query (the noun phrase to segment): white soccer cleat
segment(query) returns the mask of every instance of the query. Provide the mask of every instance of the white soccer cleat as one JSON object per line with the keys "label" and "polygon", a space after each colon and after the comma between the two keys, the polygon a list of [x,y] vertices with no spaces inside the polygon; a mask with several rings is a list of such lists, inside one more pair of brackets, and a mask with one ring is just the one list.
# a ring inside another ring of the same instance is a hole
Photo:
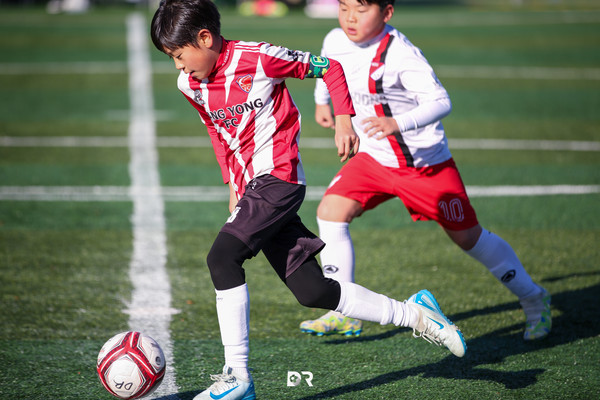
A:
{"label": "white soccer cleat", "polygon": [[427,290],[422,290],[412,296],[406,301],[407,305],[411,307],[417,311],[419,315],[419,321],[416,328],[413,329],[413,336],[422,338],[431,343],[446,346],[456,357],[463,357],[466,351],[467,347],[461,332],[443,313],[434,296]]}
{"label": "white soccer cleat", "polygon": [[252,378],[246,379],[236,375],[230,367],[224,366],[222,374],[211,375],[211,379],[215,382],[209,388],[195,396],[193,400],[255,400],[256,398],[254,384]]}

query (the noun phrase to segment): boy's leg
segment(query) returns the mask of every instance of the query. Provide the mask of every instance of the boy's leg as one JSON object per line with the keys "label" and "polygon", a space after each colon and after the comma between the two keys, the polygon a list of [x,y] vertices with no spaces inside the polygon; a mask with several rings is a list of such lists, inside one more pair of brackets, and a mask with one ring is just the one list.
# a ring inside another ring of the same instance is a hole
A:
{"label": "boy's leg", "polygon": [[[317,220],[319,228],[319,237],[327,244],[320,254],[321,262],[325,276],[341,282],[354,282],[354,274],[355,266],[354,249],[349,227],[350,222],[364,212],[366,206],[372,208],[391,197],[383,193],[385,189],[385,182],[389,182],[388,171],[379,164],[370,156],[363,153],[359,153],[344,165],[332,181],[320,203],[317,212]],[[334,311],[330,311],[314,320],[307,320],[300,323],[300,331],[318,336],[334,334],[340,334],[349,336],[361,334],[363,325],[361,320],[348,317]],[[363,171],[369,171],[368,175]]]}
{"label": "boy's leg", "polygon": [[[319,236],[326,244],[320,254],[320,258],[322,263],[325,276],[340,282],[354,282],[354,269],[355,263],[353,245],[349,230],[349,222],[336,222],[317,218],[319,229]],[[320,336],[334,334],[339,334],[347,336],[359,336],[362,332],[362,321],[348,317],[336,311],[330,311],[314,320],[305,320],[300,323],[300,328],[302,332]],[[332,196],[325,196],[320,205],[327,204],[327,199]],[[335,206],[338,211],[343,212],[344,207]],[[339,197],[350,202],[354,200]]]}
{"label": "boy's leg", "polygon": [[323,271],[326,276],[337,281],[343,281],[354,282],[355,257],[353,244],[349,229],[349,222],[340,222],[318,218],[317,219],[319,230],[319,237],[327,244],[320,253],[321,263],[323,267]]}
{"label": "boy's leg", "polygon": [[206,400],[218,398],[226,399],[247,400],[255,400],[255,393],[254,384],[248,370],[249,340],[249,295],[242,266],[243,262],[252,256],[252,252],[242,241],[227,233],[220,232],[208,254],[207,261],[216,294],[216,306],[222,342],[224,347],[225,363],[222,374],[210,375],[215,383],[195,397],[194,400]]}
{"label": "boy's leg", "polygon": [[454,242],[471,256],[480,262],[521,301],[528,321],[524,336],[526,340],[543,337],[549,332],[551,324],[550,315],[550,298],[548,293],[533,282],[510,245],[500,237],[485,230],[480,227],[475,212],[470,202],[460,175],[454,161],[451,159],[443,163],[419,170],[415,170],[415,179],[411,181],[406,180],[406,185],[397,184],[400,196],[415,220],[435,220],[442,226]]}
{"label": "boy's leg", "polygon": [[511,246],[499,236],[482,228],[481,234],[476,244],[470,249],[466,253],[483,264],[494,276],[497,280],[518,297],[526,317],[526,328],[524,334],[524,340],[540,339],[547,336],[551,329],[551,313],[550,309],[551,295],[543,288],[534,283]]}
{"label": "boy's leg", "polygon": [[462,357],[466,350],[466,345],[460,332],[453,323],[444,316],[434,297],[427,291],[422,291],[413,296],[407,301],[401,302],[381,294],[376,293],[351,282],[340,282],[324,277],[316,259],[310,258],[288,277],[284,281],[303,306],[330,309],[339,312],[348,317],[379,323],[383,325],[392,323],[397,326],[409,327],[418,332],[425,338],[438,344],[443,344],[457,356]]}
{"label": "boy's leg", "polygon": [[221,232],[215,240],[207,257],[207,262],[216,294],[216,305],[219,324],[225,356],[225,364],[230,367],[242,377],[249,378],[248,365],[249,343],[249,296],[242,265],[244,261],[252,256],[251,250],[240,240],[230,234]]}

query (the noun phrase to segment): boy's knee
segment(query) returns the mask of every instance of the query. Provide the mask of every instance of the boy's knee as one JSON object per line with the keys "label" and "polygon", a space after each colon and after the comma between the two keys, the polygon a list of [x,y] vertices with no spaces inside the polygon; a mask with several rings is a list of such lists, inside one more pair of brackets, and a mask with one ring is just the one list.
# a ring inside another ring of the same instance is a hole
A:
{"label": "boy's knee", "polygon": [[302,291],[298,293],[294,292],[295,297],[301,305],[311,308],[332,309],[336,308],[340,300],[331,300],[336,297],[330,286],[325,287],[313,287],[308,290]]}
{"label": "boy's knee", "polygon": [[206,259],[213,284],[217,290],[225,290],[245,284],[245,273],[242,265],[244,261],[252,256],[251,250],[240,240],[233,236],[225,233],[219,233],[208,254]]}
{"label": "boy's knee", "polygon": [[350,223],[353,219],[361,215],[363,210],[359,202],[354,200],[337,195],[327,195],[323,197],[317,209],[317,216],[320,220],[335,222],[346,222]]}
{"label": "boy's knee", "polygon": [[286,279],[286,283],[300,304],[306,307],[333,310],[338,306],[341,293],[341,289],[339,283],[332,279],[324,277],[318,263],[314,260],[303,265],[299,268]]}

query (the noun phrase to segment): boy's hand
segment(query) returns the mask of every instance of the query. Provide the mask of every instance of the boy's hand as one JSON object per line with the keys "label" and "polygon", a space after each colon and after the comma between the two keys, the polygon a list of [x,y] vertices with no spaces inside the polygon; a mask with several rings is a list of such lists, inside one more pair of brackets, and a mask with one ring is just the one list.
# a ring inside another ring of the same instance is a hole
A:
{"label": "boy's hand", "polygon": [[237,198],[235,191],[231,182],[228,183],[230,195],[229,202],[229,211],[231,214],[234,210],[236,206],[238,201]]}
{"label": "boy's hand", "polygon": [[390,117],[370,117],[363,120],[364,130],[368,137],[376,136],[376,139],[380,140],[392,134],[396,133],[400,133],[400,131],[396,120]]}
{"label": "boy's hand", "polygon": [[342,163],[357,153],[359,148],[359,139],[352,127],[351,119],[350,115],[339,115],[335,117],[335,143],[338,149],[338,154],[341,158]]}
{"label": "boy's hand", "polygon": [[334,119],[330,105],[322,105],[316,104],[315,111],[315,119],[317,123],[321,126],[325,128],[334,128]]}

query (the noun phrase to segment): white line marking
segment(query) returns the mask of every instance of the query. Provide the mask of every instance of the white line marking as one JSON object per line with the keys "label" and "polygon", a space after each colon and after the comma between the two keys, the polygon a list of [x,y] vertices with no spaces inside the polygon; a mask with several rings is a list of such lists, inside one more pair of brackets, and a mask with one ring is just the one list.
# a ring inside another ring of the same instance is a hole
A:
{"label": "white line marking", "polygon": [[[449,140],[450,149],[504,150],[533,150],[556,151],[588,151],[593,152],[600,151],[600,142],[591,141],[541,140],[479,139],[462,139],[454,138]],[[125,147],[129,145],[127,137],[77,137],[71,136],[59,137],[55,136],[49,137],[41,137],[25,136],[21,137],[9,136],[0,136],[0,147]],[[155,139],[157,148],[211,148],[210,138],[203,136],[191,136],[189,137],[159,137]],[[302,138],[300,148],[325,149],[334,147],[333,137],[329,138]]]}
{"label": "white line marking", "polygon": [[[600,80],[600,68],[588,67],[556,67],[534,66],[480,66],[458,65],[434,65],[435,73],[441,78],[503,79],[528,80]],[[0,75],[23,75],[34,74],[38,75],[111,74],[127,74],[127,64],[123,62],[98,62],[72,62],[12,63],[0,63]],[[170,74],[176,77],[177,71],[171,62],[153,62],[153,74]]]}
{"label": "white line marking", "polygon": [[538,80],[600,80],[600,68],[574,68],[552,67],[523,67],[501,66],[460,66],[438,65],[434,67],[437,76],[445,78],[491,79],[525,79],[529,80],[533,79]]}
{"label": "white line marking", "polygon": [[398,17],[398,26],[424,27],[428,26],[441,27],[452,27],[481,26],[485,28],[492,26],[508,26],[521,25],[526,26],[549,25],[580,24],[595,24],[600,22],[600,15],[596,10],[582,11],[572,10],[553,12],[549,11],[533,12],[469,12],[403,16],[401,13]]}
{"label": "white line marking", "polygon": [[[96,201],[127,202],[139,199],[153,198],[159,195],[167,202],[220,202],[229,200],[229,190],[224,186],[165,186],[158,188],[130,188],[122,186],[83,186],[79,187],[69,186],[0,186],[0,200],[7,201],[63,201],[86,202]],[[600,185],[536,185],[530,186],[509,185],[505,186],[467,186],[467,191],[470,197],[496,197],[501,196],[510,197],[533,196],[572,195],[595,194],[600,192]],[[307,186],[306,201],[319,201],[326,190],[326,186]]]}
{"label": "white line marking", "polygon": [[[173,363],[173,345],[170,335],[170,325],[172,313],[164,310],[171,310],[171,289],[166,268],[167,253],[164,210],[158,167],[158,156],[155,144],[155,127],[151,69],[145,17],[138,13],[128,15],[127,22],[128,62],[129,70],[129,92],[131,112],[129,131],[130,164],[129,169],[131,180],[129,195],[133,202],[133,253],[129,273],[133,288],[131,302],[125,311],[129,316],[130,329],[143,332],[151,336],[161,345],[166,358],[167,370],[163,381],[153,395],[163,397],[178,392]],[[149,313],[150,308],[156,312]]]}

